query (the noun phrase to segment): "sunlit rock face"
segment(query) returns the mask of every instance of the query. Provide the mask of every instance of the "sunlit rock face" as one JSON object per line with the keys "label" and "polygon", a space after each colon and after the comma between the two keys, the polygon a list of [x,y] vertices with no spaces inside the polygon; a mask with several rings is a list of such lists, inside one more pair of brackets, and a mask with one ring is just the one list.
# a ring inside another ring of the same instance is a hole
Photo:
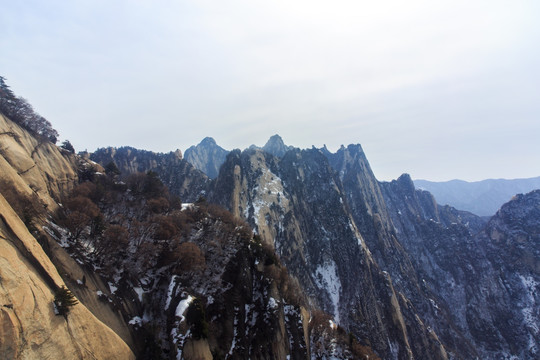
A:
{"label": "sunlit rock face", "polygon": [[74,306],[67,318],[55,314],[53,303],[56,289],[65,284],[57,269],[36,239],[27,229],[29,215],[35,227],[40,225],[61,206],[58,202],[77,184],[77,158],[72,154],[62,150],[48,141],[39,140],[0,114],[0,133],[2,148],[0,154],[0,359],[43,359],[47,358],[84,359],[106,358],[113,359],[135,359],[133,352],[119,336],[92,314],[82,302]]}
{"label": "sunlit rock face", "polygon": [[[185,218],[183,242],[202,249],[205,264],[197,273],[174,270],[160,262],[145,262],[145,272],[141,270],[143,259],[130,260],[130,251],[105,254],[112,260],[111,266],[97,266],[104,256],[81,244],[91,244],[93,234],[87,229],[76,246],[62,222],[62,199],[67,205],[72,189],[86,185],[100,186],[100,195],[93,200],[100,210],[102,224],[135,226],[146,220],[149,228],[155,225],[149,218],[157,214],[146,206],[149,199],[128,191],[116,175],[106,176],[102,167],[48,143],[40,142],[7,119],[2,118],[0,125],[3,146],[0,159],[0,319],[0,359],[126,359],[164,357],[191,359],[209,359],[228,356],[243,359],[309,359],[310,335],[307,331],[310,315],[300,301],[291,301],[302,294],[284,295],[285,284],[291,283],[280,264],[269,260],[273,253],[260,250],[260,244],[253,241],[250,229],[223,209],[205,210],[192,204],[176,210],[190,212]],[[113,160],[124,175],[152,170],[171,177],[172,184],[205,189],[207,177],[183,160],[180,153],[158,154],[127,148],[118,149],[110,148],[99,152],[104,165]],[[186,322],[190,298],[204,301],[210,331],[205,339],[190,337],[190,326]],[[79,300],[66,317],[57,315],[53,303],[56,289],[67,284]],[[125,247],[131,249],[147,240],[133,233],[126,240]],[[126,268],[141,272],[139,277],[126,275]],[[163,239],[162,243],[178,244],[179,239]],[[169,252],[167,261],[178,261]],[[184,166],[190,171],[173,173]],[[77,175],[83,172],[87,178],[83,180]],[[164,210],[161,219],[169,214]],[[35,230],[27,228],[31,222]],[[182,175],[183,182],[175,181]],[[24,216],[28,211],[30,220]]]}

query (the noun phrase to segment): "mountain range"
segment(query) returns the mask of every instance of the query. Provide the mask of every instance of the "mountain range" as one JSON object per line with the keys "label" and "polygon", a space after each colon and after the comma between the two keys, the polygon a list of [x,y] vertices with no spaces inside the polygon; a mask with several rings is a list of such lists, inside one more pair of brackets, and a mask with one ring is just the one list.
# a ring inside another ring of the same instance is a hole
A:
{"label": "mountain range", "polygon": [[468,211],[481,216],[493,216],[502,205],[511,199],[514,195],[526,193],[536,189],[540,189],[540,177],[524,179],[491,179],[473,182],[468,182],[461,180],[454,180],[443,182],[435,182],[424,180],[413,180],[417,188],[426,190],[433,194],[439,204],[446,204],[462,210]]}
{"label": "mountain range", "polygon": [[[325,148],[301,149],[285,145],[277,134],[263,147],[226,151],[208,137],[183,155],[178,150],[163,154],[127,147],[110,147],[78,155],[37,138],[4,116],[0,116],[1,245],[0,288],[0,356],[7,358],[51,358],[316,359],[536,359],[540,354],[540,190],[518,195],[505,204],[489,219],[446,205],[439,205],[431,193],[417,189],[407,173],[390,182],[377,181],[360,144],[344,145],[334,153]],[[55,315],[62,287],[67,287],[80,302],[67,313]]]}

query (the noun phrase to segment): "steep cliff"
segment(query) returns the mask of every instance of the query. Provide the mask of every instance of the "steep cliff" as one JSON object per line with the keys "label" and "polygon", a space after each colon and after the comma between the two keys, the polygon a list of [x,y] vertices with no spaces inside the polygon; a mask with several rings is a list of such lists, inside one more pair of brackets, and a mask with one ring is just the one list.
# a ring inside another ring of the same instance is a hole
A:
{"label": "steep cliff", "polygon": [[1,281],[0,292],[0,319],[1,323],[0,354],[3,358],[10,359],[76,358],[83,359],[135,359],[129,347],[109,328],[102,323],[82,304],[74,306],[67,318],[55,315],[53,304],[56,289],[64,284],[54,266],[4,198],[0,194],[0,277]]}
{"label": "steep cliff", "polygon": [[[0,157],[0,177],[2,182],[0,198],[0,285],[0,358],[19,359],[67,358],[96,359],[134,359],[134,354],[122,339],[96,317],[82,304],[75,305],[67,317],[55,315],[53,304],[55,293],[64,283],[57,270],[34,236],[40,236],[41,244],[46,244],[46,235],[39,229],[51,212],[59,208],[58,203],[66,192],[73,188],[77,179],[77,162],[75,157],[63,152],[52,143],[37,139],[8,119],[0,115],[0,135],[2,139]],[[28,228],[36,229],[33,235]]]}
{"label": "steep cliff", "polygon": [[[142,177],[130,178],[127,184],[116,183],[114,177],[98,176],[91,182],[84,182],[75,188],[71,198],[78,200],[67,202],[63,213],[54,229],[53,237],[78,261],[93,269],[110,288],[93,295],[106,302],[111,303],[128,319],[137,339],[144,345],[139,348],[141,358],[166,357],[190,359],[231,357],[242,359],[265,359],[278,358],[309,359],[311,334],[307,329],[310,316],[300,287],[281,264],[272,249],[263,245],[253,234],[249,226],[224,209],[200,201],[194,204],[166,204],[166,189],[156,190],[137,184],[153,178],[150,173]],[[96,211],[100,214],[81,227],[77,220],[82,216],[72,217],[77,212],[88,213]],[[345,341],[341,349],[346,352],[349,344]],[[101,230],[95,230],[98,218]]]}
{"label": "steep cliff", "polygon": [[[522,219],[514,219],[526,205],[518,202],[512,207],[517,214],[496,216],[484,232],[485,221],[478,216],[446,206],[440,207],[429,192],[416,190],[409,176],[405,175],[388,184],[376,181],[360,145],[351,145],[333,154],[326,149],[319,149],[289,151],[281,158],[253,148],[243,152],[235,151],[229,155],[209,193],[209,199],[228,207],[234,213],[247,219],[267,243],[274,245],[282,260],[299,279],[310,297],[331,314],[342,326],[374,347],[383,357],[394,358],[453,358],[512,357],[533,358],[537,355],[535,318],[537,300],[532,294],[538,284],[536,278],[530,274],[537,265],[539,252],[525,241],[536,238],[537,230]],[[518,246],[485,244],[486,239],[506,239],[510,236]],[[529,265],[519,271],[509,266],[520,261]],[[502,219],[513,219],[511,225],[500,225]],[[507,235],[510,228],[513,235]]]}
{"label": "steep cliff", "polygon": [[334,317],[337,322],[372,347],[384,358],[409,358],[413,356],[424,358],[446,358],[445,350],[433,332],[425,326],[408,299],[394,288],[391,277],[381,269],[374,259],[349,210],[350,206],[338,173],[332,168],[323,151],[315,149],[288,151],[282,159],[260,150],[251,149],[243,152],[235,151],[229,155],[209,195],[209,199],[228,207],[234,213],[247,219],[267,243],[274,245],[282,260],[305,288],[309,296]]}
{"label": "steep cliff", "polygon": [[25,199],[31,199],[38,207],[47,208],[52,211],[56,209],[63,194],[72,189],[78,178],[77,173],[76,159],[60,149],[49,141],[39,140],[18,125],[0,114],[0,166],[2,170],[0,174],[0,180],[3,188],[12,190],[8,196],[19,194]]}
{"label": "steep cliff", "polygon": [[[519,194],[503,206],[489,222],[485,229],[474,238],[486,248],[486,257],[491,263],[494,270],[493,276],[486,278],[484,283],[486,287],[497,280],[499,293],[485,294],[482,299],[486,301],[493,320],[499,331],[502,338],[500,347],[511,354],[517,354],[522,358],[538,358],[540,354],[540,212],[540,191],[536,190],[525,195]],[[468,313],[477,313],[472,305]],[[488,301],[495,298],[496,302]],[[500,294],[505,296],[496,296]]]}
{"label": "steep cliff", "polygon": [[[310,347],[314,344],[319,355],[369,353],[368,347],[351,351],[351,344],[343,333],[337,342],[337,330],[324,323],[315,329],[308,329],[310,314],[301,288],[281,264],[272,250],[254,238],[249,226],[222,209],[202,203],[181,206],[169,199],[167,189],[150,173],[129,177],[126,183],[119,181],[114,171],[108,176],[99,166],[49,144],[33,144],[34,138],[5,118],[8,129],[3,132],[2,165],[3,184],[0,199],[0,289],[0,358],[59,358],[126,359],[135,358],[130,346],[140,358],[169,357],[191,359],[225,357],[261,359],[278,358],[305,359],[310,357]],[[170,165],[189,165],[175,154],[159,155],[127,150],[124,158],[112,150],[108,153],[124,171],[136,173],[147,168],[168,172]],[[66,317],[55,315],[53,300],[58,289],[67,284],[80,301]],[[188,182],[202,176],[195,169],[186,176]],[[18,170],[32,162],[31,172]],[[19,214],[12,210],[11,203],[18,208]]]}
{"label": "steep cliff", "polygon": [[441,207],[435,204],[431,195],[424,191],[415,190],[410,177],[403,176],[396,181],[382,184],[399,240],[412,259],[424,290],[431,295],[432,305],[424,310],[426,320],[438,333],[452,351],[465,357],[477,356],[481,358],[512,358],[535,359],[538,355],[538,329],[534,324],[538,317],[538,299],[533,294],[538,285],[538,269],[534,266],[538,261],[538,230],[535,226],[538,209],[538,194],[522,195],[504,206],[486,225],[480,218],[469,213],[461,212],[447,206]]}

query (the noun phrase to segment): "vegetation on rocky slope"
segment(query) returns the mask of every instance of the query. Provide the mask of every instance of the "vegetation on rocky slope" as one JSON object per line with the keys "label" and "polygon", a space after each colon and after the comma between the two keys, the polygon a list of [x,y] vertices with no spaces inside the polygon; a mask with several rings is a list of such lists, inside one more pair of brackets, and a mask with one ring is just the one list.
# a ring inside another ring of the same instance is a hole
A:
{"label": "vegetation on rocky slope", "polygon": [[[133,336],[141,339],[138,351],[143,358],[158,358],[179,355],[184,348],[197,349],[199,355],[211,353],[216,358],[231,356],[238,358],[278,358],[289,356],[294,360],[308,357],[311,345],[321,355],[339,352],[348,356],[359,357],[369,353],[369,348],[358,344],[353,336],[344,336],[344,331],[330,325],[308,327],[310,306],[298,281],[290,275],[272,248],[253,233],[249,225],[221,207],[207,203],[203,198],[194,203],[182,204],[176,196],[172,196],[153,172],[131,174],[121,178],[113,173],[109,175],[94,171],[67,196],[57,215],[57,226],[51,226],[53,236],[79,263],[91,268],[109,284],[109,291],[101,291],[97,296],[122,311],[132,327]],[[127,298],[138,304],[135,311],[125,305]]]}

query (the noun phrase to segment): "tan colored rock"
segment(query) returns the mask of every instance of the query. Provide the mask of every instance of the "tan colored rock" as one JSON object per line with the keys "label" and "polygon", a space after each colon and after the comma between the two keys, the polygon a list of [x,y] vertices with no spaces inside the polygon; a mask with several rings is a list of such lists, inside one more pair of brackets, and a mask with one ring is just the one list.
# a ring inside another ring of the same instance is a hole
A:
{"label": "tan colored rock", "polygon": [[81,304],[74,306],[67,318],[55,315],[53,308],[54,287],[65,284],[51,262],[2,195],[0,195],[0,358],[5,359],[135,359],[134,355],[128,346],[110,329],[101,322]]}
{"label": "tan colored rock", "polygon": [[[73,307],[67,319],[54,314],[53,303],[55,289],[64,284],[55,267],[5,198],[9,197],[10,201],[21,210],[21,202],[32,203],[37,209],[44,208],[49,212],[54,211],[63,195],[72,189],[77,182],[76,159],[73,155],[62,151],[52,143],[39,141],[19,126],[0,114],[0,339],[0,358],[5,359],[135,359],[134,355],[130,348],[109,328],[100,321],[82,304]],[[35,219],[39,222],[45,219]]]}
{"label": "tan colored rock", "polygon": [[183,359],[188,360],[209,360],[213,359],[209,346],[208,341],[204,339],[197,340],[189,338],[191,339],[187,339],[184,345],[182,355],[183,355]]}
{"label": "tan colored rock", "polygon": [[18,125],[0,114],[0,180],[15,187],[17,192],[28,197],[35,193],[49,210],[55,210],[62,194],[72,189],[77,181],[77,175],[74,155],[61,151],[57,146],[49,142],[42,142],[36,139]]}

